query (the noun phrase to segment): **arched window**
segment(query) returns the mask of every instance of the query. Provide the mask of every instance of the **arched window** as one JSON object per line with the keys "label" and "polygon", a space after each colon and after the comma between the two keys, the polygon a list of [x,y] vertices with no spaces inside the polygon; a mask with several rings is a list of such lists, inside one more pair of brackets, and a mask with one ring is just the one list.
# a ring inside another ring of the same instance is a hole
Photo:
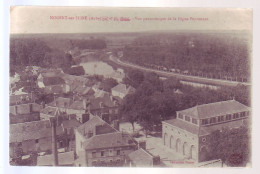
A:
{"label": "arched window", "polygon": [[170,141],[170,148],[174,148],[174,140],[173,136],[171,136]]}
{"label": "arched window", "polygon": [[183,155],[188,155],[188,146],[187,142],[184,142],[183,145]]}
{"label": "arched window", "polygon": [[167,133],[165,133],[164,136],[164,144],[165,146],[168,138],[168,137]]}
{"label": "arched window", "polygon": [[181,143],[180,145],[181,142],[179,138],[176,140],[176,152],[179,152],[180,151],[180,147]]}
{"label": "arched window", "polygon": [[196,150],[194,145],[193,144],[190,148],[190,158],[192,159],[196,159],[197,157]]}

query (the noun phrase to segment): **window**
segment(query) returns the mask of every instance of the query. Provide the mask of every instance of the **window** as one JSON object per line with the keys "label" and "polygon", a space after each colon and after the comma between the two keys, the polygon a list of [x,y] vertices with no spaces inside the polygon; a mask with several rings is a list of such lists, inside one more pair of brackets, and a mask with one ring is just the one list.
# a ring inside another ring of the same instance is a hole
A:
{"label": "window", "polygon": [[241,112],[240,115],[240,117],[245,117],[246,116],[246,112]]}
{"label": "window", "polygon": [[35,139],[35,143],[39,143],[39,139]]}
{"label": "window", "polygon": [[96,152],[92,152],[92,157],[95,158],[96,156]]}
{"label": "window", "polygon": [[236,114],[233,114],[233,119],[235,119],[239,118],[239,114],[238,113],[234,113]]}
{"label": "window", "polygon": [[183,115],[179,113],[178,116],[178,118],[183,119]]}
{"label": "window", "polygon": [[233,115],[230,114],[226,115],[226,120],[231,120],[232,116]]}
{"label": "window", "polygon": [[192,118],[192,123],[197,124],[197,119]]}
{"label": "window", "polygon": [[223,115],[222,117],[221,115],[221,121],[224,121],[225,120]]}
{"label": "window", "polygon": [[101,151],[101,156],[103,157],[105,152],[103,151]]}
{"label": "window", "polygon": [[217,118],[214,117],[210,118],[210,123],[216,123],[216,119]]}
{"label": "window", "polygon": [[202,119],[202,125],[204,125],[208,124],[208,119]]}
{"label": "window", "polygon": [[117,150],[117,155],[120,155],[120,150]]}
{"label": "window", "polygon": [[202,142],[206,142],[206,138],[204,138],[206,137],[202,138]]}
{"label": "window", "polygon": [[221,122],[221,117],[220,116],[216,117],[218,118],[218,122]]}
{"label": "window", "polygon": [[109,156],[112,156],[113,154],[113,150],[111,148],[109,151]]}
{"label": "window", "polygon": [[190,121],[190,117],[189,116],[185,116],[185,119],[186,121]]}

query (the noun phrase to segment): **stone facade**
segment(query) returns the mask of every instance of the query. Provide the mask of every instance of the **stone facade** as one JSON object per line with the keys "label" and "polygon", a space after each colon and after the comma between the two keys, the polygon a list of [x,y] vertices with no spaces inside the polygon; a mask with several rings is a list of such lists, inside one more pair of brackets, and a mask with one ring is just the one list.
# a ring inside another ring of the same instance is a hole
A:
{"label": "stone facade", "polygon": [[212,156],[209,160],[210,147],[212,136],[213,131],[222,131],[222,129],[226,128],[230,130],[239,128],[247,125],[247,121],[249,116],[249,108],[242,104],[234,100],[230,100],[228,101],[218,102],[209,104],[201,105],[181,111],[176,112],[177,118],[175,119],[164,121],[162,123],[162,137],[163,135],[162,143],[167,147],[173,150],[176,154],[181,156],[183,160],[184,159],[189,159],[195,162],[200,162],[212,160]]}
{"label": "stone facade", "polygon": [[183,157],[188,159],[192,159],[196,161],[198,160],[198,143],[199,145],[198,135],[193,134],[187,131],[171,125],[167,123],[163,123],[162,130],[163,140],[163,144],[171,149],[177,153],[183,155]]}

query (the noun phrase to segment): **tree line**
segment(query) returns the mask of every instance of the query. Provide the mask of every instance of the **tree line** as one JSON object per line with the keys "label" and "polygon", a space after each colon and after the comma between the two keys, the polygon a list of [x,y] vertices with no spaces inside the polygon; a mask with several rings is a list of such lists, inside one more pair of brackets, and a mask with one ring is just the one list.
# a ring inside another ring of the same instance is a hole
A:
{"label": "tree line", "polygon": [[[30,65],[35,66],[55,68],[68,68],[75,64],[74,59],[73,61],[72,56],[61,49],[50,47],[50,42],[58,42],[51,38],[46,39],[34,37],[11,37],[10,42],[10,70],[15,72],[16,66],[22,66],[22,67]],[[62,45],[67,45],[66,50],[68,46],[72,49],[76,47],[83,49],[101,49],[106,48],[106,44],[104,40],[100,39],[76,39],[72,40],[68,39],[63,41],[67,43]],[[67,71],[74,73],[74,70],[70,70]]]}
{"label": "tree line", "polygon": [[124,83],[128,84],[136,88],[136,92],[132,94],[127,95],[124,99],[122,104],[119,110],[122,120],[128,121],[134,125],[134,122],[140,123],[147,132],[153,130],[153,127],[160,126],[162,120],[164,120],[176,117],[176,111],[178,111],[193,107],[197,105],[210,103],[234,99],[243,104],[250,106],[250,88],[242,85],[239,85],[235,87],[224,87],[224,86],[217,90],[211,90],[207,88],[196,88],[189,86],[181,84],[179,80],[172,77],[165,80],[161,80],[157,74],[153,73],[144,73],[140,71],[132,70],[128,71],[124,80]]}
{"label": "tree line", "polygon": [[193,74],[202,73],[211,76],[218,77],[222,76],[247,78],[250,74],[250,54],[251,50],[249,40],[250,39],[232,34],[225,34],[221,33],[215,34],[190,33],[180,34],[174,34],[160,34],[148,35],[137,37],[132,43],[124,48],[124,54],[123,59],[139,65],[155,65],[164,67],[170,69],[174,68],[183,71],[188,71]]}

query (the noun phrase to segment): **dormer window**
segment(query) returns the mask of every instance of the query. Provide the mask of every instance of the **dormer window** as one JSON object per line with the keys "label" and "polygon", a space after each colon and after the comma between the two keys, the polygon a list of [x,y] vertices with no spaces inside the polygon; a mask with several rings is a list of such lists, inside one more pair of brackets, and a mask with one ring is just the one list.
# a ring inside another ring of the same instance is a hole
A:
{"label": "dormer window", "polygon": [[232,119],[232,115],[231,114],[227,114],[229,115],[226,115],[226,120],[231,120]]}
{"label": "dormer window", "polygon": [[179,113],[178,116],[178,118],[183,119],[183,115]]}
{"label": "dormer window", "polygon": [[224,121],[224,116],[218,116],[217,119],[218,117],[218,122],[220,122]]}
{"label": "dormer window", "polygon": [[190,121],[190,117],[189,116],[185,116],[185,121],[191,122]]}
{"label": "dormer window", "polygon": [[197,119],[192,118],[192,122],[193,124],[197,124]]}
{"label": "dormer window", "polygon": [[239,118],[239,114],[238,113],[234,113],[236,114],[233,114],[233,119],[235,119]]}
{"label": "dormer window", "polygon": [[202,119],[202,125],[205,125],[209,123],[208,120],[209,119]]}
{"label": "dormer window", "polygon": [[210,119],[210,123],[212,124],[216,123],[216,119],[217,118],[213,117],[211,118]]}

